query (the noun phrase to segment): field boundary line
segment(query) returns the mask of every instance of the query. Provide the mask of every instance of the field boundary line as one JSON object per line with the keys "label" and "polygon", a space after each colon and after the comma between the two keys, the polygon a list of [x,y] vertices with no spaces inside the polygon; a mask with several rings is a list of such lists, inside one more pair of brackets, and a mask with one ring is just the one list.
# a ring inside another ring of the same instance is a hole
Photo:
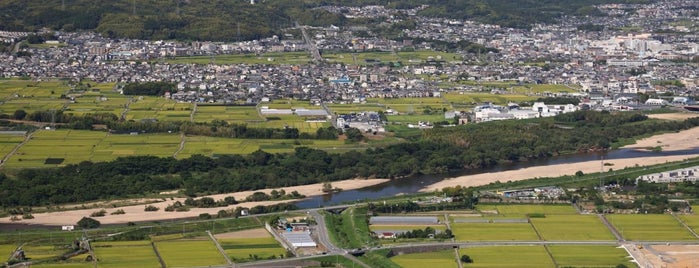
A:
{"label": "field boundary line", "polygon": [[234,268],[235,266],[235,264],[234,263],[225,252],[225,251],[222,247],[218,241],[208,229],[206,232],[211,240],[215,245],[218,250],[224,258],[229,265],[233,265]]}
{"label": "field boundary line", "polygon": [[459,254],[459,248],[457,247],[455,248],[454,248],[456,263],[457,261],[458,268],[463,268],[463,263],[461,261]]}
{"label": "field boundary line", "polygon": [[194,118],[197,111],[197,106],[198,108],[196,101],[193,106],[192,112],[190,114],[190,122],[194,122]]}
{"label": "field boundary line", "polygon": [[33,131],[32,133],[28,133],[25,137],[25,139],[20,143],[10,152],[6,155],[5,156],[0,163],[0,167],[4,165],[9,159],[11,157],[24,145],[30,141],[32,136],[34,133]]}
{"label": "field boundary line", "polygon": [[154,242],[152,241],[151,240],[151,245],[162,268],[166,268],[167,267],[158,250]]}
{"label": "field boundary line", "polygon": [[673,217],[676,220],[684,227],[695,237],[699,239],[699,235],[683,221],[674,213],[670,213]]}
{"label": "field boundary line", "polygon": [[180,141],[178,149],[173,153],[173,158],[176,158],[179,153],[183,150],[186,142],[186,137],[184,131],[180,136]]}
{"label": "field boundary line", "polygon": [[[527,216],[527,219],[530,224],[531,228],[532,227],[540,241],[545,241],[536,227],[530,217]],[[545,244],[543,245],[546,252],[549,257],[554,265],[554,267],[559,267],[559,266],[556,261],[548,247],[549,246]]]}
{"label": "field boundary line", "polygon": [[615,237],[616,237],[617,241],[622,242],[626,240],[620,235],[618,231],[607,219],[604,215],[605,214],[597,214],[599,218],[602,222],[612,233]]}

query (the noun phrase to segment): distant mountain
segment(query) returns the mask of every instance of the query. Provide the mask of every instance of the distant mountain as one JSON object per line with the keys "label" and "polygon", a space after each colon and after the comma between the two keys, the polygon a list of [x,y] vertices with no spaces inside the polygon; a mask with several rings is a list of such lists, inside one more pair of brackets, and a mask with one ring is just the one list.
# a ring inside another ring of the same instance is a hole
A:
{"label": "distant mountain", "polygon": [[0,0],[0,30],[21,31],[33,31],[43,28],[71,31],[84,29],[95,30],[108,36],[147,39],[168,39],[224,41],[247,40],[279,34],[281,29],[293,26],[295,21],[305,25],[327,26],[331,24],[340,26],[357,22],[345,18],[341,15],[314,8],[325,5],[382,5],[393,8],[410,8],[422,5],[430,5],[419,15],[460,19],[467,19],[513,27],[528,27],[533,23],[548,22],[564,14],[596,15],[598,11],[590,5],[603,3],[636,2],[651,0],[447,0],[411,0],[399,1],[377,0],[258,0],[253,4],[246,0],[112,0],[106,1],[84,0]]}
{"label": "distant mountain", "polygon": [[303,24],[342,24],[344,17],[321,10],[312,10],[297,1],[289,0],[270,0],[264,3],[251,4],[248,0],[112,0],[106,1],[84,0],[0,0],[0,30],[21,31],[33,31],[43,28],[72,31],[82,29],[95,30],[108,36],[148,39],[217,40],[224,41],[257,39],[279,33],[281,28],[292,27],[295,20]]}

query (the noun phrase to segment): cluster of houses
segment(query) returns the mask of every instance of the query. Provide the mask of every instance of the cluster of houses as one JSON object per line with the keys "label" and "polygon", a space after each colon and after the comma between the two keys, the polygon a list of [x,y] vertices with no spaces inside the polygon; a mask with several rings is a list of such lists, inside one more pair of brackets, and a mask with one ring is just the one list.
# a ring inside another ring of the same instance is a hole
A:
{"label": "cluster of houses", "polygon": [[663,183],[686,182],[694,182],[699,181],[699,166],[698,166],[657,173],[643,175],[636,178],[636,184],[640,181],[656,183]]}
{"label": "cluster of houses", "polygon": [[554,200],[565,194],[565,190],[560,187],[554,186],[546,186],[542,187],[539,187],[523,189],[505,190],[501,190],[496,192],[496,194],[502,197],[511,199],[524,200],[540,200],[545,199],[550,200]]}
{"label": "cluster of houses", "polygon": [[[391,229],[387,226],[406,225],[415,226],[417,225],[422,226],[436,225],[440,224],[438,217],[430,216],[371,216],[368,223],[373,226],[372,230],[374,236],[380,239],[389,239],[396,238],[397,235],[404,233],[411,230],[399,230]],[[380,226],[384,225],[388,227],[387,229]]]}

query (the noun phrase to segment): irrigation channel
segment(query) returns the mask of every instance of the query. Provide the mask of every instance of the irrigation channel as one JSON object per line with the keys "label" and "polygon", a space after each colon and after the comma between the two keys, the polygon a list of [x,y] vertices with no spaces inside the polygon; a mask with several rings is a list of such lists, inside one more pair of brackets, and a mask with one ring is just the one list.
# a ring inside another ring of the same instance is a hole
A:
{"label": "irrigation channel", "polygon": [[312,197],[296,203],[301,209],[314,208],[341,204],[388,197],[403,194],[409,194],[416,193],[427,186],[438,182],[447,178],[484,173],[511,170],[537,166],[578,163],[590,161],[597,161],[649,157],[682,155],[699,154],[699,148],[695,148],[690,150],[686,150],[661,152],[654,152],[645,150],[627,149],[621,149],[604,152],[584,153],[572,154],[556,156],[544,159],[539,159],[503,165],[487,168],[473,169],[441,175],[426,175],[414,176],[409,178],[395,179],[385,183],[361,189],[344,191]]}

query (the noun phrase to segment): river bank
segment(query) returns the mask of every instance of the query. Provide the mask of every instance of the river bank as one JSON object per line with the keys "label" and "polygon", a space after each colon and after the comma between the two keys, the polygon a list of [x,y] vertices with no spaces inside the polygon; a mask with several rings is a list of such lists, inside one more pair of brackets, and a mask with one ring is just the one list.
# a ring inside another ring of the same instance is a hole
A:
{"label": "river bank", "polygon": [[[290,202],[295,200],[248,202],[242,203],[225,207],[205,208],[192,208],[188,211],[182,212],[166,212],[164,208],[178,201],[184,204],[185,198],[165,198],[165,200],[159,199],[153,199],[154,203],[148,204],[160,208],[156,211],[148,212],[144,211],[145,205],[133,205],[114,208],[104,208],[107,212],[105,216],[95,218],[103,224],[124,224],[129,222],[150,221],[165,221],[183,218],[195,218],[204,213],[215,215],[221,210],[234,209],[239,206],[249,208],[260,205],[265,206],[285,202]],[[91,213],[101,210],[99,208],[92,208],[88,209],[83,209],[33,214],[34,219],[24,219],[20,221],[11,222],[10,217],[0,218],[0,224],[5,223],[36,225],[74,225],[83,217],[89,217]],[[208,195],[215,200],[219,200],[231,195],[238,201],[244,200],[248,196],[256,192],[264,192],[268,194],[273,190],[278,190],[282,189],[288,193],[295,191],[302,195],[309,197],[322,195],[323,183],[307,185],[248,191],[224,194]],[[339,188],[343,190],[353,190],[380,184],[388,181],[388,179],[356,179],[332,182],[333,188]],[[119,209],[123,210],[126,214],[116,215],[109,214]]]}
{"label": "river bank", "polygon": [[[538,166],[506,171],[462,176],[446,179],[436,183],[427,186],[420,190],[422,192],[428,192],[441,189],[445,187],[453,187],[458,185],[465,186],[477,186],[484,185],[498,181],[502,182],[522,180],[541,177],[555,177],[567,175],[574,175],[578,170],[587,173],[599,172],[603,169],[601,161],[587,161],[575,163],[542,166]],[[665,152],[682,151],[699,148],[699,127],[674,133],[669,133],[657,135],[639,140],[634,144],[625,146],[626,149],[644,150],[658,146]],[[699,157],[699,154],[688,154],[684,155],[678,155],[604,160],[604,164],[611,165],[603,167],[605,170],[612,168],[617,170],[638,165],[654,165],[668,162],[679,161],[690,158]]]}
{"label": "river bank", "polygon": [[[572,163],[550,164],[500,171],[460,176],[426,182],[414,190],[406,189],[403,193],[409,194],[417,191],[426,192],[459,185],[466,186],[479,186],[498,181],[502,182],[522,180],[540,177],[554,177],[566,175],[572,175],[579,171],[586,173],[599,172],[603,167],[600,161],[581,161]],[[659,146],[663,152],[676,152],[676,154],[621,158],[605,159],[604,163],[612,166],[604,166],[605,171],[611,168],[617,170],[638,165],[652,165],[682,160],[689,158],[699,157],[696,148],[699,148],[699,127],[679,132],[662,134],[639,140],[635,144],[624,147],[630,150],[645,150]],[[96,218],[104,224],[121,224],[140,221],[163,221],[196,217],[200,214],[207,213],[214,215],[221,209],[234,209],[238,206],[250,208],[259,205],[269,205],[284,202],[289,202],[293,200],[256,202],[243,203],[226,207],[208,208],[194,208],[186,212],[164,212],[165,207],[177,201],[184,203],[184,198],[153,199],[153,205],[160,209],[154,212],[145,212],[143,200],[137,200],[142,204],[122,206],[115,209],[105,205],[107,216]],[[81,218],[87,216],[101,208],[84,209],[32,214],[36,218],[12,222],[9,217],[0,218],[0,223],[12,223],[44,225],[73,225]],[[331,186],[340,188],[345,191],[333,195],[354,195],[347,200],[358,200],[365,199],[354,194],[356,189],[383,187],[389,179],[369,179],[367,180],[350,180],[333,182]],[[332,195],[325,195],[322,191],[322,183],[309,185],[282,188],[288,193],[295,191],[308,197],[325,198]],[[217,201],[231,195],[237,200],[241,200],[257,191],[248,191],[235,193],[210,195]],[[118,209],[124,209],[125,215],[108,215]],[[308,203],[312,203],[313,207],[321,205],[320,201],[308,199]],[[275,189],[260,190],[267,193]],[[368,192],[379,192],[374,189]],[[396,190],[402,190],[398,186]],[[396,194],[382,195],[391,196]]]}

